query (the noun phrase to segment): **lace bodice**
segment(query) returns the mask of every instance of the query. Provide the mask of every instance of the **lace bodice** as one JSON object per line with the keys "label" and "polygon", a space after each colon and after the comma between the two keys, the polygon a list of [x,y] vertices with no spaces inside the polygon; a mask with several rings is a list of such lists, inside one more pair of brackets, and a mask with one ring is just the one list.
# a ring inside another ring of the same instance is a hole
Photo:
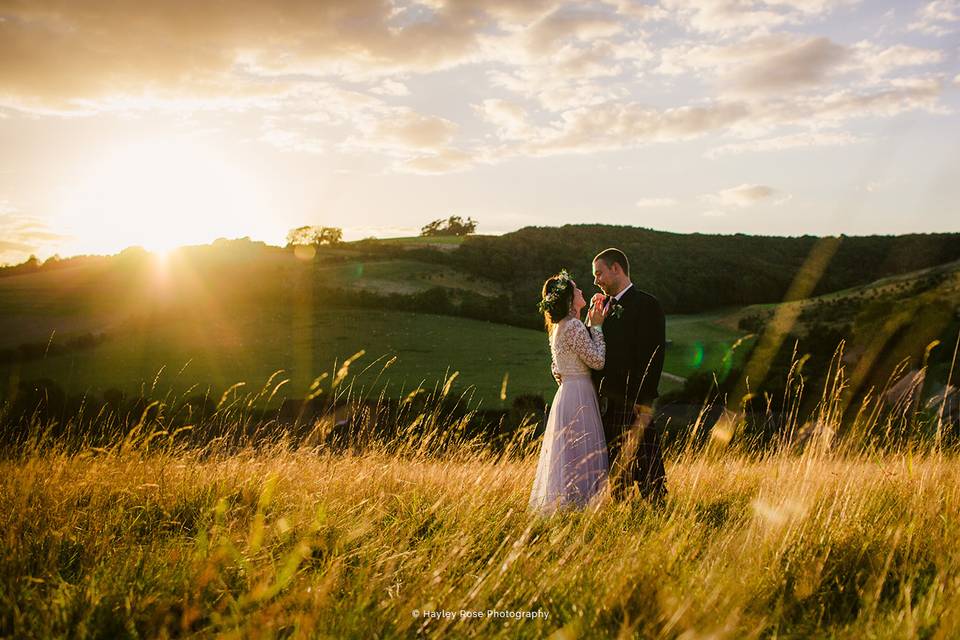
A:
{"label": "lace bodice", "polygon": [[563,320],[552,328],[550,336],[551,354],[551,368],[554,374],[566,375],[587,374],[592,369],[602,369],[605,361],[605,345],[602,330],[589,331],[579,319],[574,318]]}

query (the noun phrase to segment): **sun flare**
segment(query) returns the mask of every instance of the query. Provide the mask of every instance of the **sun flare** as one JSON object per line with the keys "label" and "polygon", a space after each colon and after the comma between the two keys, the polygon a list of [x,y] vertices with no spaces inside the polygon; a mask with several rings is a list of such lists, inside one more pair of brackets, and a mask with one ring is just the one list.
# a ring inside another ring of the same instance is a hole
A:
{"label": "sun flare", "polygon": [[252,228],[263,232],[266,215],[264,193],[256,177],[216,150],[191,141],[170,138],[142,140],[113,148],[93,159],[89,167],[79,171],[69,187],[64,190],[59,212],[59,226],[74,238],[78,249],[83,252],[114,252],[128,246],[138,245],[152,251],[166,253],[179,246],[209,242],[217,238],[248,234]]}

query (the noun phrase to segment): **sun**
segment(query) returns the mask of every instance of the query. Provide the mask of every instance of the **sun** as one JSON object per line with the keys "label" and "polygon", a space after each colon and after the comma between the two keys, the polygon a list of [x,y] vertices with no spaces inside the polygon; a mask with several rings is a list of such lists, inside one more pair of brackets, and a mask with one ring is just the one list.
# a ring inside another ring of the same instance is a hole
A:
{"label": "sun", "polygon": [[167,253],[178,246],[209,242],[217,238],[250,235],[252,230],[260,228],[267,212],[264,191],[258,179],[216,149],[187,139],[151,138],[114,146],[95,156],[89,166],[78,172],[63,193],[56,222],[59,228],[76,239],[76,243],[84,252],[99,253],[115,252],[128,246],[138,245],[155,252]]}

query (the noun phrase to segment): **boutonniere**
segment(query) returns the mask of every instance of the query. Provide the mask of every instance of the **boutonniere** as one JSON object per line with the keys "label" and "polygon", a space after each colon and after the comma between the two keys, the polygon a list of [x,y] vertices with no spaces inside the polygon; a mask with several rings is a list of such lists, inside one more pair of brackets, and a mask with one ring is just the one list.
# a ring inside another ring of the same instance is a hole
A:
{"label": "boutonniere", "polygon": [[622,316],[624,310],[622,305],[615,301],[612,306],[608,315],[608,316],[613,318],[618,319]]}

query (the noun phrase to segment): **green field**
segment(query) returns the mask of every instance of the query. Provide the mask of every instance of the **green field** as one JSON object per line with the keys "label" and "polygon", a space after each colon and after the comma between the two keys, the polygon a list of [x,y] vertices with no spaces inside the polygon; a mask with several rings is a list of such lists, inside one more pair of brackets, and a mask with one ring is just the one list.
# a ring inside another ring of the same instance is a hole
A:
{"label": "green field", "polygon": [[303,397],[313,379],[325,372],[334,373],[334,365],[362,350],[366,353],[352,364],[352,374],[371,366],[355,383],[370,385],[389,359],[397,357],[380,378],[389,382],[388,394],[397,395],[421,385],[443,384],[447,372],[459,372],[453,390],[476,386],[478,399],[499,403],[503,379],[507,374],[507,400],[524,393],[546,394],[556,387],[550,375],[547,340],[544,333],[478,321],[425,314],[363,310],[317,310],[310,316],[256,314],[227,320],[169,317],[141,328],[129,327],[96,347],[1,369],[8,386],[12,375],[24,380],[50,376],[73,394],[89,390],[97,394],[112,386],[133,393],[157,379],[157,389],[182,392],[194,384],[219,390],[238,382],[259,388],[275,370],[285,370],[279,379],[290,378],[285,390],[288,397]]}
{"label": "green field", "polygon": [[[519,395],[532,394],[551,399],[556,387],[550,376],[548,343],[544,331],[423,312],[345,309],[313,296],[311,282],[326,288],[355,288],[383,294],[414,294],[438,287],[470,291],[486,297],[499,294],[495,284],[448,267],[403,259],[368,260],[356,255],[344,261],[302,261],[282,249],[244,246],[202,248],[159,262],[147,254],[132,252],[52,270],[0,278],[0,348],[63,343],[88,332],[105,336],[98,345],[0,365],[0,392],[7,393],[20,381],[49,377],[71,394],[95,393],[116,387],[128,394],[202,393],[209,387],[214,393],[239,382],[257,389],[276,371],[289,380],[283,390],[287,397],[303,397],[313,380],[362,350],[350,373],[367,372],[354,382],[366,392],[386,390],[393,397],[420,385],[432,387],[457,372],[451,391],[459,394],[471,387],[486,407],[507,406]],[[667,362],[661,392],[677,389],[687,375],[706,369],[726,372],[732,361],[724,355],[741,334],[720,324],[721,315],[669,317]]]}
{"label": "green field", "polygon": [[340,287],[350,287],[388,294],[392,293],[403,294],[419,293],[436,287],[465,290],[486,296],[496,296],[500,291],[495,284],[446,267],[409,260],[383,260],[379,261],[360,261],[328,266],[318,266],[315,272],[320,283]]}
{"label": "green field", "polygon": [[408,236],[402,237],[379,239],[377,241],[389,244],[403,244],[411,246],[446,246],[455,247],[461,245],[466,238],[462,236]]}
{"label": "green field", "polygon": [[716,371],[720,377],[724,376],[741,363],[744,352],[749,345],[745,339],[742,347],[730,350],[745,333],[730,328],[724,324],[725,313],[709,313],[707,314],[667,316],[667,336],[671,343],[668,347],[665,371],[677,376],[687,377],[695,373],[706,371]]}
{"label": "green field", "polygon": [[[463,391],[472,385],[487,406],[498,406],[506,375],[506,403],[521,394],[540,394],[549,399],[556,387],[549,374],[549,349],[544,332],[461,318],[414,313],[365,310],[317,310],[301,317],[288,313],[251,313],[244,318],[233,314],[230,319],[172,314],[141,326],[128,325],[95,347],[0,368],[0,382],[6,390],[16,380],[50,377],[71,393],[101,393],[112,386],[128,393],[141,393],[144,386],[180,394],[194,385],[218,391],[238,382],[259,388],[275,370],[285,371],[279,379],[290,378],[285,390],[289,397],[302,397],[313,379],[361,350],[366,353],[354,362],[352,372],[370,368],[356,383],[370,386],[388,360],[397,357],[380,376],[380,383],[389,381],[388,394],[396,396],[421,384],[431,387],[453,372],[459,372],[452,389]],[[712,317],[670,317],[667,330],[673,341],[667,353],[667,372],[682,376],[709,367],[722,368],[723,345],[729,344],[730,333],[716,327]],[[674,389],[680,382],[664,378],[660,391]]]}

